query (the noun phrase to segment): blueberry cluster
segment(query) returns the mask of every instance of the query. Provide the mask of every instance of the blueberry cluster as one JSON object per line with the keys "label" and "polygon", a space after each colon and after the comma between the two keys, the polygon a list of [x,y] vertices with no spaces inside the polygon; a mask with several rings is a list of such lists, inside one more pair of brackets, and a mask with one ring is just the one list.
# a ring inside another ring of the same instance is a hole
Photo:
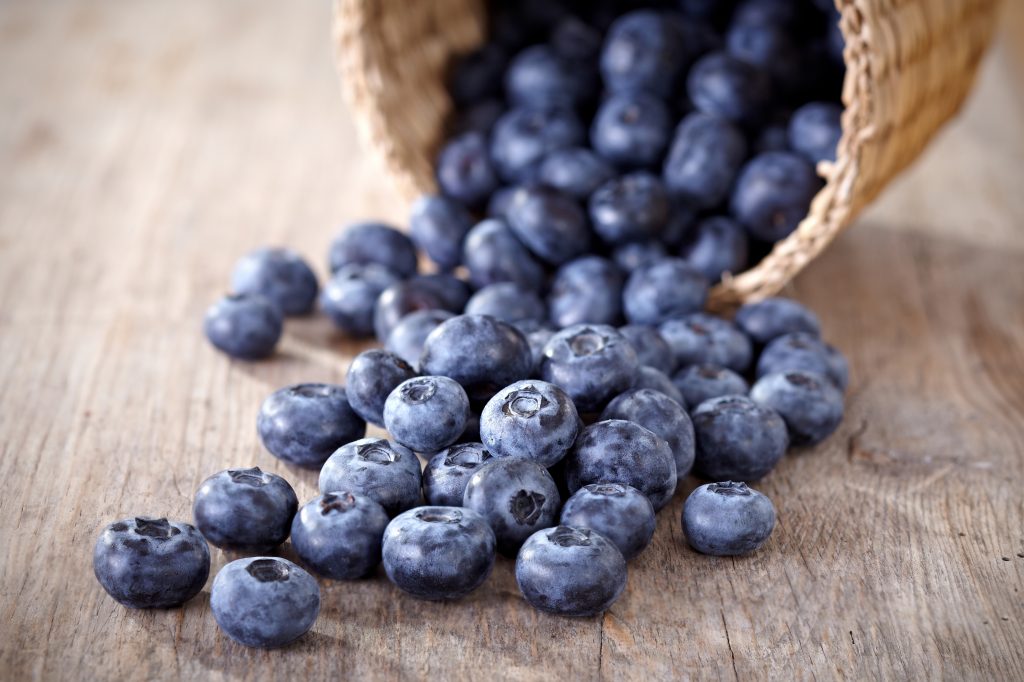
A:
{"label": "blueberry cluster", "polygon": [[[223,470],[204,481],[194,497],[193,525],[139,517],[110,524],[97,542],[94,558],[96,577],[117,601],[139,608],[175,606],[200,591],[211,569],[207,542],[225,550],[255,554],[272,552],[289,538],[303,566],[326,579],[349,580],[371,575],[380,563],[392,583],[420,599],[449,600],[464,596],[485,582],[498,553],[515,559],[515,576],[525,599],[536,608],[561,615],[584,616],[603,612],[625,589],[628,561],[639,555],[653,538],[657,511],[670,503],[680,481],[691,473],[714,482],[697,487],[683,505],[681,519],[687,542],[700,553],[722,556],[747,554],[766,542],[775,524],[775,508],[766,496],[746,486],[770,473],[790,446],[815,445],[831,434],[841,422],[848,367],[839,352],[821,340],[817,316],[791,299],[772,298],[743,306],[732,321],[696,312],[668,318],[658,327],[577,323],[548,336],[536,358],[526,332],[489,314],[454,314],[426,336],[416,367],[387,350],[368,349],[352,361],[346,386],[302,384],[279,389],[266,398],[257,415],[258,432],[267,450],[285,462],[319,470],[320,495],[300,508],[294,489],[282,478],[256,468]],[[302,635],[314,624],[321,603],[316,580],[300,566],[270,555],[231,561],[214,579],[211,606],[219,626],[232,638],[248,646],[280,647]],[[366,437],[366,422],[384,425],[390,438]]]}
{"label": "blueberry cluster", "polygon": [[[104,589],[125,605],[143,608],[179,605],[202,589],[211,567],[207,542],[228,551],[265,555],[289,539],[302,565],[323,578],[349,581],[382,570],[397,587],[419,598],[451,601],[483,584],[499,554],[514,558],[518,588],[533,607],[560,615],[589,616],[607,609],[626,587],[627,563],[652,540],[657,516],[689,473],[711,482],[696,488],[682,506],[681,521],[689,545],[701,553],[724,556],[751,553],[766,542],[775,524],[775,507],[747,484],[767,476],[790,447],[815,445],[829,436],[842,420],[848,369],[842,354],[823,341],[816,314],[794,301],[774,297],[743,306],[732,320],[703,312],[710,286],[796,227],[821,183],[814,164],[833,158],[840,128],[835,100],[840,71],[834,14],[798,0],[654,3],[624,13],[613,1],[507,3],[492,6],[492,39],[454,66],[450,91],[459,113],[437,163],[438,193],[414,204],[408,234],[373,221],[347,227],[329,247],[330,279],[321,290],[309,264],[288,249],[260,249],[240,260],[230,281],[233,293],[208,310],[204,330],[214,347],[248,361],[272,355],[286,317],[321,309],[339,330],[352,337],[375,336],[383,347],[364,351],[351,362],[344,386],[308,382],[276,390],[260,406],[256,428],[267,451],[287,463],[319,471],[319,496],[302,506],[284,478],[254,468],[225,470],[205,480],[194,498],[193,525],[139,517],[108,525],[95,546],[94,569]],[[227,635],[248,646],[280,647],[307,632],[320,610],[320,588],[307,570],[281,558],[259,555],[230,562],[214,578],[210,607]],[[431,275],[419,272],[421,254],[437,266]],[[387,429],[388,437],[367,436],[367,423]]]}

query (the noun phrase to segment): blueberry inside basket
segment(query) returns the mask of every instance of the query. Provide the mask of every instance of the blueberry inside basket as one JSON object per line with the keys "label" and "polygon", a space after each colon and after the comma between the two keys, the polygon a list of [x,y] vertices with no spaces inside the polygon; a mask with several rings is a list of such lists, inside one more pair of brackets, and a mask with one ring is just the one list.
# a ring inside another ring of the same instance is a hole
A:
{"label": "blueberry inside basket", "polygon": [[[842,90],[842,132],[834,162],[819,162],[818,173],[826,180],[799,226],[749,270],[726,276],[711,292],[709,307],[721,310],[777,293],[839,234],[894,176],[915,159],[943,123],[956,113],[967,95],[996,23],[999,0],[904,0],[892,3],[872,0],[839,0],[840,28],[845,41],[842,57],[846,67]],[[433,168],[453,110],[445,80],[454,59],[481,45],[487,33],[487,3],[480,0],[437,0],[409,2],[382,0],[336,0],[334,33],[343,85],[361,135],[372,151],[381,158],[400,193],[408,200],[437,189]]]}

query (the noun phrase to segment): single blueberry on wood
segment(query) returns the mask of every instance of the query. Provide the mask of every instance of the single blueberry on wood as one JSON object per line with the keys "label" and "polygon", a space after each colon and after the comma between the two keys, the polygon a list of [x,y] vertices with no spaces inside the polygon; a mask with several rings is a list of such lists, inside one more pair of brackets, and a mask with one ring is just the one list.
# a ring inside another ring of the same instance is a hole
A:
{"label": "single blueberry on wood", "polygon": [[545,381],[557,385],[567,393],[581,412],[592,412],[600,410],[614,396],[632,386],[639,365],[635,351],[629,343],[615,328],[605,325],[584,325],[567,327],[550,338],[544,349],[540,367],[541,378]]}
{"label": "single blueberry on wood", "polygon": [[238,551],[269,551],[284,542],[288,537],[292,521],[298,507],[298,501],[292,486],[282,477],[263,471],[258,467],[224,470],[206,479],[201,485],[193,500],[193,516],[197,528],[210,543],[222,549]]}
{"label": "single blueberry on wood", "polygon": [[761,547],[768,539],[775,525],[776,513],[771,501],[763,494],[748,487],[745,483],[725,482],[705,484],[695,489],[686,500],[682,514],[682,526],[688,542],[697,552],[717,556],[734,556],[747,554]]}
{"label": "single blueberry on wood", "polygon": [[664,394],[650,389],[638,388],[626,392],[613,399],[601,414],[600,420],[625,420],[638,424],[663,439],[669,446],[675,459],[677,480],[682,480],[688,475],[694,463],[695,451],[694,432],[692,422],[683,405]]}
{"label": "single blueberry on wood", "polygon": [[647,496],[657,511],[669,502],[676,488],[677,475],[674,454],[666,441],[649,430],[632,421],[609,420],[600,421],[585,428],[566,458],[565,470],[568,489],[572,493],[589,484],[616,483],[632,486]]}
{"label": "single blueberry on wood", "polygon": [[654,533],[656,524],[655,511],[648,498],[631,486],[614,483],[587,485],[577,491],[565,502],[560,517],[559,525],[577,528],[587,528],[595,531],[614,543],[627,561],[637,556],[649,545]]}
{"label": "single blueberry on wood", "polygon": [[165,518],[135,517],[111,523],[102,531],[94,546],[93,565],[95,576],[107,593],[121,604],[130,608],[166,608],[180,605],[200,592],[209,575],[211,559],[207,542],[196,528],[186,523],[170,522]]}
{"label": "single blueberry on wood", "polygon": [[599,614],[606,610],[618,599],[625,587],[627,579],[626,561],[614,543],[597,532],[587,528],[573,528],[564,525],[536,532],[524,544],[516,560],[515,572],[517,584],[528,603],[540,610],[563,616],[585,617]]}
{"label": "single blueberry on wood", "polygon": [[225,634],[245,646],[263,648],[275,648],[284,646],[296,640],[310,630],[318,617],[320,606],[320,592],[316,580],[307,572],[292,562],[276,557],[257,557],[236,560],[229,563],[216,575],[211,591],[210,606],[218,625]]}
{"label": "single blueberry on wood", "polygon": [[738,395],[745,396],[748,392],[749,386],[744,378],[734,371],[724,367],[708,363],[701,363],[687,366],[678,372],[673,378],[674,383],[682,395],[686,405],[693,409],[705,401],[714,398],[730,395]]}
{"label": "single blueberry on wood", "polygon": [[561,504],[561,499],[554,480],[546,469],[536,462],[524,459],[495,458],[475,472],[466,486],[463,499],[463,506],[473,510],[481,515],[495,533],[498,552],[513,557],[524,541],[535,531],[555,525]]}
{"label": "single blueberry on wood", "polygon": [[294,385],[277,390],[265,399],[261,406],[257,420],[257,430],[264,445],[271,454],[285,461],[308,468],[319,468],[336,449],[365,435],[366,422],[354,412],[349,403],[344,387],[330,384],[309,383]]}
{"label": "single blueberry on wood", "polygon": [[[516,328],[487,315],[461,315],[444,322],[427,337],[420,361],[420,370],[426,374],[451,377],[465,388],[471,401],[480,402],[485,401],[501,388],[529,376],[533,364],[530,348],[525,336]],[[479,349],[488,349],[482,354]]]}
{"label": "single blueberry on wood", "polygon": [[350,580],[367,576],[380,563],[382,536],[389,521],[388,515],[380,504],[366,496],[339,490],[316,497],[301,508],[294,518],[291,531],[292,546],[303,562],[319,575],[336,580]]}
{"label": "single blueberry on wood", "polygon": [[455,444],[431,457],[423,471],[423,488],[424,496],[428,504],[436,506],[461,506],[466,485],[473,474],[492,459],[491,453],[480,442],[466,442]]}
{"label": "single blueberry on wood", "polygon": [[842,420],[844,407],[842,393],[823,375],[810,372],[794,370],[764,375],[751,387],[750,398],[759,404],[773,409],[781,415],[786,424],[791,444],[795,446],[813,446],[823,441],[837,429]]}
{"label": "single blueberry on wood", "polygon": [[233,294],[224,297],[207,310],[204,320],[204,331],[208,339],[214,347],[232,357],[244,360],[258,360],[272,356],[283,331],[283,318],[279,307],[268,299],[256,294]]}
{"label": "single blueberry on wood", "polygon": [[470,593],[485,581],[493,566],[496,542],[494,533],[481,515],[471,509],[442,506],[427,506],[410,510],[396,517],[386,528],[383,539],[383,563],[388,579],[402,590],[418,598],[432,600],[451,600],[458,599]]}
{"label": "single blueberry on wood", "polygon": [[353,410],[366,421],[381,427],[384,425],[383,412],[385,401],[392,391],[401,383],[416,376],[416,371],[398,355],[381,349],[370,349],[359,354],[351,362],[346,377],[346,395]]}
{"label": "single blueberry on wood", "polygon": [[382,292],[399,281],[396,275],[383,265],[372,263],[346,265],[337,270],[325,285],[320,297],[321,308],[335,326],[345,334],[356,337],[366,337],[374,334],[374,317],[376,303]]}
{"label": "single blueberry on wood", "polygon": [[547,468],[562,459],[577,437],[579,419],[576,408],[569,396],[558,386],[541,381],[527,380],[515,383],[501,390],[487,402],[482,411],[480,427],[482,441],[494,457],[528,459],[536,462]]}
{"label": "single blueberry on wood", "polygon": [[421,471],[419,461],[413,452],[401,445],[378,438],[364,438],[342,447],[329,458],[321,470],[319,477],[319,486],[321,493],[344,491],[364,495],[376,501],[392,516],[419,505],[421,489]]}
{"label": "single blueberry on wood", "polygon": [[692,417],[696,442],[695,472],[705,479],[716,480],[756,481],[768,474],[782,458],[789,444],[785,422],[775,410],[763,407],[744,396],[724,396],[704,401],[693,410]]}
{"label": "single blueberry on wood", "polygon": [[262,248],[249,253],[237,262],[231,276],[231,288],[236,293],[261,295],[276,304],[284,315],[304,315],[311,311],[315,303],[319,287],[316,276],[304,259],[294,250],[282,248]]}
{"label": "single blueberry on wood", "polygon": [[365,222],[350,225],[344,228],[331,243],[329,253],[329,266],[333,274],[346,265],[355,264],[363,265],[373,263],[383,266],[401,278],[412,276],[417,271],[417,256],[415,246],[408,236],[390,225],[374,222]]}
{"label": "single blueberry on wood", "polygon": [[395,440],[403,446],[420,453],[435,453],[455,442],[464,431],[470,411],[470,404],[464,388],[452,379],[442,376],[423,376],[407,380],[394,389],[385,402],[384,415],[385,426]]}

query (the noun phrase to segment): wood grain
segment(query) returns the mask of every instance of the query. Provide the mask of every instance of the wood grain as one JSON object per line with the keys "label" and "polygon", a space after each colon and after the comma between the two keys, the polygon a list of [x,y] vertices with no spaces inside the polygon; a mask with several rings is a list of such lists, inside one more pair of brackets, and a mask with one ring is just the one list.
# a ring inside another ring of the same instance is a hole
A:
{"label": "wood grain", "polygon": [[[626,595],[601,619],[564,620],[535,613],[519,597],[508,560],[500,560],[486,586],[458,604],[423,603],[404,596],[380,577],[356,583],[324,583],[323,613],[311,635],[281,652],[249,651],[221,636],[208,610],[208,590],[180,610],[138,613],[118,607],[91,577],[91,547],[98,529],[114,518],[145,512],[189,519],[191,495],[203,477],[226,466],[255,464],[288,477],[304,500],[316,493],[314,475],[283,466],[260,448],[254,426],[256,408],[270,390],[301,379],[339,381],[356,346],[336,337],[322,319],[291,322],[278,358],[256,365],[233,363],[209,349],[198,331],[203,309],[220,292],[234,258],[257,244],[289,243],[321,265],[337,223],[369,216],[401,221],[405,210],[357,148],[339,96],[330,49],[327,4],[243,0],[109,3],[86,1],[0,3],[0,429],[0,679],[243,679],[258,678],[451,679],[906,678],[1023,679],[1024,659],[1024,192],[1023,98],[1013,33],[990,55],[977,93],[965,113],[863,219],[797,280],[791,293],[820,311],[828,337],[848,352],[854,369],[846,422],[824,446],[791,455],[761,486],[778,505],[780,523],[767,548],[746,559],[706,559],[686,549],[676,519],[687,488],[662,512],[653,547],[633,563]],[[215,551],[215,570],[230,557]]]}

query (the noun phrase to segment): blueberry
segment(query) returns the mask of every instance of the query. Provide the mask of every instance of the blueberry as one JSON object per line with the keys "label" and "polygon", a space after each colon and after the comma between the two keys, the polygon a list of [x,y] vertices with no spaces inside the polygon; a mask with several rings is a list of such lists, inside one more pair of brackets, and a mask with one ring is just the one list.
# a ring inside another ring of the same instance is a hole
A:
{"label": "blueberry", "polygon": [[762,407],[745,396],[730,395],[707,400],[693,409],[692,418],[696,440],[695,471],[707,480],[757,481],[771,471],[785,453],[788,443],[786,426],[780,415],[772,409]]}
{"label": "blueberry", "polygon": [[467,236],[464,248],[464,262],[469,272],[469,277],[474,287],[481,288],[490,284],[506,281],[513,282],[525,288],[538,289],[543,284],[544,270],[507,224],[502,219],[488,219],[476,225]]}
{"label": "blueberry", "polygon": [[298,501],[292,486],[283,478],[254,467],[246,469],[230,469],[219,472],[203,481],[193,500],[193,515],[196,527],[210,543],[222,549],[247,552],[272,550],[288,538],[292,520],[298,507]]}
{"label": "blueberry", "polygon": [[790,147],[808,159],[811,163],[816,164],[821,161],[835,161],[837,146],[842,134],[841,118],[842,108],[836,104],[825,102],[811,102],[797,109],[790,120],[788,130]]}
{"label": "blueberry", "polygon": [[507,54],[502,47],[493,43],[486,43],[479,48],[459,57],[455,63],[449,78],[449,92],[456,105],[463,107],[500,94],[501,90],[501,79],[507,64]]}
{"label": "blueberry", "polygon": [[796,332],[803,332],[815,336],[820,336],[820,321],[815,313],[795,300],[785,298],[774,297],[743,305],[736,313],[735,322],[756,344],[765,345],[779,336]]}
{"label": "blueberry", "polygon": [[419,461],[413,452],[401,445],[378,438],[365,438],[353,442],[341,448],[330,457],[321,470],[319,477],[319,488],[322,493],[345,491],[366,496],[376,501],[392,516],[418,505],[420,499],[421,471]]}
{"label": "blueberry", "polygon": [[740,123],[755,123],[762,116],[771,96],[771,85],[769,75],[760,69],[725,52],[712,52],[699,59],[692,67],[687,77],[687,94],[697,110]]}
{"label": "blueberry", "polygon": [[316,580],[307,572],[292,562],[276,557],[253,557],[229,562],[217,575],[212,585],[210,603],[211,609],[220,629],[235,641],[249,647],[270,648],[282,647],[296,640],[310,630],[318,617],[320,606],[320,591]]}
{"label": "blueberry", "polygon": [[686,411],[685,406],[662,393],[648,389],[641,388],[631,390],[620,395],[613,399],[601,414],[600,420],[625,420],[638,424],[662,439],[669,445],[675,460],[677,480],[683,480],[693,467],[695,449],[693,425]]}
{"label": "blueberry", "polygon": [[200,592],[208,577],[211,563],[209,548],[202,535],[191,525],[179,522],[170,522],[165,518],[136,517],[120,520],[107,526],[97,539],[93,554],[94,574],[107,593],[121,604],[130,608],[166,608],[182,604]]}
{"label": "blueberry", "polygon": [[667,252],[662,241],[653,239],[644,241],[630,242],[618,245],[613,249],[612,259],[620,269],[628,273],[638,268],[662,259],[667,256]]}
{"label": "blueberry", "polygon": [[504,77],[506,96],[509,102],[516,106],[531,106],[542,107],[555,106],[572,107],[592,97],[595,84],[592,78],[581,77],[578,67],[549,45],[538,44],[528,47],[518,53],[510,63]]}
{"label": "blueberry", "polygon": [[464,389],[455,381],[445,376],[424,376],[407,380],[396,388],[389,396],[385,404],[384,413],[385,426],[398,443],[414,451],[425,453],[435,453],[454,443],[464,431],[470,410],[469,400]]}
{"label": "blueberry", "polygon": [[548,312],[552,323],[559,328],[585,323],[598,324],[617,324],[622,316],[621,307],[624,276],[618,267],[607,259],[591,255],[581,257],[563,264],[553,278],[548,299]]}
{"label": "blueberry", "polygon": [[382,344],[387,341],[391,333],[403,318],[416,311],[444,309],[444,302],[438,294],[412,280],[396,282],[383,291],[377,299],[374,309],[373,325],[376,337]]}
{"label": "blueberry", "polygon": [[801,82],[801,55],[791,35],[780,25],[769,23],[754,23],[742,21],[732,25],[725,36],[726,48],[731,56],[748,63],[771,75],[775,82],[783,91],[788,91]]}
{"label": "blueberry", "polygon": [[659,331],[672,349],[679,367],[705,363],[717,364],[739,372],[745,371],[750,365],[753,351],[751,342],[733,322],[705,313],[694,313],[681,318],[667,320],[660,325]]}
{"label": "blueberry", "polygon": [[711,282],[719,282],[724,273],[737,274],[744,270],[747,264],[749,251],[747,234],[741,225],[726,216],[712,216],[702,220],[684,244],[680,256],[703,274]]}
{"label": "blueberry", "polygon": [[634,270],[627,280],[623,293],[623,305],[626,317],[633,324],[656,325],[664,321],[699,311],[704,307],[708,293],[708,283],[705,277],[686,261],[678,258],[666,258]]}
{"label": "blueberry", "polygon": [[508,224],[519,239],[537,258],[553,265],[559,265],[586,252],[590,243],[590,235],[585,214],[576,201],[569,196],[549,187],[521,187],[512,196],[506,215]]}
{"label": "blueberry", "polygon": [[459,203],[448,197],[436,195],[424,195],[415,202],[411,210],[409,226],[410,237],[418,248],[424,252],[443,270],[449,270],[460,264],[462,259],[462,245],[466,234],[473,225],[472,217],[466,208]]}
{"label": "blueberry", "polygon": [[599,533],[586,528],[572,528],[564,525],[535,532],[525,543],[516,560],[515,572],[517,584],[527,602],[539,610],[563,616],[585,617],[599,614],[606,610],[618,599],[626,585],[627,571],[625,559],[614,543]]}
{"label": "blueberry", "polygon": [[708,363],[691,364],[679,371],[673,378],[674,385],[680,390],[686,404],[694,408],[705,401],[714,398],[730,395],[746,395],[750,388],[744,378],[732,370],[721,366]]}
{"label": "blueberry", "polygon": [[465,442],[453,445],[430,458],[423,472],[423,488],[424,496],[428,504],[436,506],[461,506],[465,489],[471,476],[493,458],[491,454],[480,442]]}
{"label": "blueberry", "polygon": [[472,401],[480,402],[485,401],[501,388],[528,376],[532,367],[532,358],[529,345],[524,335],[512,326],[487,315],[461,315],[444,322],[427,337],[419,366],[423,373],[450,377],[463,386]]}
{"label": "blueberry", "polygon": [[305,467],[318,469],[336,449],[365,435],[366,423],[351,409],[344,386],[319,383],[307,383],[294,385],[277,390],[265,399],[261,406],[257,420],[257,430],[264,445],[271,454],[287,462]]}
{"label": "blueberry", "polygon": [[839,351],[822,341],[815,335],[804,332],[796,332],[777,337],[767,345],[758,360],[756,375],[758,379],[767,374],[791,371],[806,371],[824,375],[842,391],[848,386],[849,373],[847,361]]}
{"label": "blueberry", "polygon": [[628,168],[649,168],[659,163],[668,144],[671,134],[672,118],[666,105],[659,99],[648,94],[627,92],[613,95],[601,104],[595,115],[590,134],[592,148],[604,158],[619,167]]}
{"label": "blueberry", "polygon": [[618,330],[633,347],[636,352],[640,365],[648,366],[667,373],[672,372],[676,366],[675,358],[671,348],[655,327],[646,325],[627,325]]}
{"label": "blueberry", "polygon": [[315,498],[301,508],[293,520],[291,532],[291,544],[303,562],[319,575],[336,580],[350,580],[368,576],[381,561],[381,538],[390,519],[382,506],[367,496],[342,491],[325,494]]}
{"label": "blueberry", "polygon": [[507,182],[523,182],[531,179],[537,174],[539,164],[546,155],[557,150],[577,146],[583,141],[584,131],[581,123],[572,111],[562,108],[514,107],[497,121],[491,134],[490,153],[499,176]]}
{"label": "blueberry", "polygon": [[725,118],[700,112],[695,112],[686,116],[676,128],[663,170],[663,180],[669,193],[697,208],[710,209],[721,203],[726,199],[746,156],[746,143],[742,132]]}
{"label": "blueberry", "polygon": [[773,409],[781,415],[786,424],[791,444],[795,446],[812,446],[821,442],[834,432],[842,420],[844,407],[842,394],[824,375],[796,370],[763,375],[750,390],[750,398],[759,404]]}
{"label": "blueberry", "polygon": [[528,320],[538,321],[546,319],[547,311],[544,304],[534,291],[525,289],[512,282],[499,282],[482,288],[470,299],[465,309],[465,314],[482,315],[489,315],[506,322],[513,324]]}
{"label": "blueberry", "polygon": [[760,492],[751,489],[744,483],[727,482],[709,483],[696,488],[686,500],[682,514],[682,526],[688,542],[697,552],[717,556],[736,556],[751,553],[763,545],[768,539],[775,525],[776,515],[775,509],[770,500]]}
{"label": "blueberry", "polygon": [[730,207],[732,215],[756,238],[771,242],[778,241],[792,232],[807,214],[811,201],[823,183],[816,174],[813,166],[805,158],[789,152],[767,152],[754,157],[745,164],[733,189]]}
{"label": "blueberry", "polygon": [[664,15],[652,10],[636,10],[623,15],[616,20],[608,30],[600,59],[600,66],[605,86],[613,92],[628,92],[645,91],[665,98],[673,92],[680,69],[684,67],[681,40],[675,25]]}
{"label": "blueberry", "polygon": [[384,404],[389,394],[401,383],[416,376],[416,372],[410,365],[395,354],[381,349],[371,349],[361,353],[354,358],[349,367],[346,378],[346,394],[350,405],[357,414],[368,422],[382,427]]}
{"label": "blueberry", "polygon": [[629,342],[614,328],[606,325],[573,325],[557,333],[550,339],[545,347],[540,367],[541,378],[562,388],[572,399],[580,411],[585,413],[599,411],[614,396],[632,386],[639,365],[636,354]]}
{"label": "blueberry", "polygon": [[655,511],[647,497],[631,486],[612,483],[587,485],[581,488],[566,501],[560,516],[560,525],[575,528],[586,528],[596,532],[612,542],[627,561],[637,556],[649,545],[654,533],[656,524]]}
{"label": "blueberry", "polygon": [[262,248],[249,253],[237,262],[231,277],[231,288],[236,293],[261,295],[276,304],[285,315],[303,315],[311,312],[317,298],[318,286],[317,278],[308,264],[298,253],[289,249],[279,248]]}
{"label": "blueberry", "polygon": [[495,535],[482,516],[472,510],[446,506],[428,506],[410,510],[398,516],[388,526],[383,537],[383,563],[388,578],[402,590],[418,598],[432,600],[454,600],[469,594],[486,580],[493,566],[495,555]]}
{"label": "blueberry", "polygon": [[470,285],[465,281],[447,273],[432,273],[416,275],[408,280],[412,286],[431,292],[441,301],[441,307],[445,310],[455,313],[462,312],[471,294]]}
{"label": "blueberry", "polygon": [[384,290],[398,282],[398,278],[387,267],[370,262],[369,264],[352,264],[341,267],[326,284],[320,296],[321,307],[336,327],[343,332],[351,336],[364,337],[372,335],[374,331],[373,326],[374,311],[377,300]]}
{"label": "blueberry", "polygon": [[633,241],[640,241],[658,237],[668,222],[671,208],[665,188],[659,178],[645,171],[637,171],[611,180],[600,186],[591,196],[588,203],[588,209],[594,231],[606,242],[613,245]]}
{"label": "blueberry", "polygon": [[384,266],[398,277],[403,278],[413,275],[417,269],[417,256],[415,246],[408,236],[387,224],[372,222],[351,224],[340,232],[331,244],[329,252],[329,263],[331,272],[335,273],[346,265],[375,263]]}
{"label": "blueberry", "polygon": [[557,150],[545,156],[538,169],[538,180],[544,184],[578,200],[585,201],[602,184],[613,178],[614,172],[609,164],[588,148],[574,147]]}
{"label": "blueberry", "polygon": [[204,331],[208,339],[214,347],[232,357],[244,360],[258,360],[272,355],[283,331],[283,319],[279,308],[266,298],[253,294],[232,294],[222,298],[207,310],[204,321]]}
{"label": "blueberry", "polygon": [[429,309],[415,311],[401,318],[388,335],[385,345],[386,349],[396,354],[413,367],[418,363],[426,337],[438,326],[448,319],[453,318],[454,314],[446,310]]}
{"label": "blueberry", "polygon": [[677,474],[674,455],[668,443],[656,434],[634,422],[622,420],[598,421],[584,429],[566,459],[566,477],[569,491],[574,493],[587,484],[612,483],[630,485],[646,495],[658,511],[670,501],[676,487]]}
{"label": "blueberry", "polygon": [[494,457],[530,459],[547,468],[562,459],[575,440],[579,427],[577,410],[568,395],[560,387],[541,381],[527,380],[515,383],[503,389],[488,401],[481,413],[481,440]]}
{"label": "blueberry", "polygon": [[[498,186],[499,182],[496,171],[489,154],[487,137],[479,131],[469,131],[461,134],[449,140],[442,149],[437,159],[436,172],[438,184],[443,194],[467,206],[474,208],[481,206]],[[494,124],[496,129],[500,124],[502,117]]]}
{"label": "blueberry", "polygon": [[497,550],[505,555],[513,556],[525,540],[536,531],[554,525],[557,519],[561,501],[555,482],[544,467],[533,461],[522,459],[499,459],[495,458],[472,475],[464,491],[463,506],[479,513],[494,532],[497,540]]}
{"label": "blueberry", "polygon": [[687,405],[684,400],[680,391],[673,383],[671,378],[665,373],[652,367],[640,365],[633,385],[633,389],[648,389],[664,395],[676,402],[685,409]]}

